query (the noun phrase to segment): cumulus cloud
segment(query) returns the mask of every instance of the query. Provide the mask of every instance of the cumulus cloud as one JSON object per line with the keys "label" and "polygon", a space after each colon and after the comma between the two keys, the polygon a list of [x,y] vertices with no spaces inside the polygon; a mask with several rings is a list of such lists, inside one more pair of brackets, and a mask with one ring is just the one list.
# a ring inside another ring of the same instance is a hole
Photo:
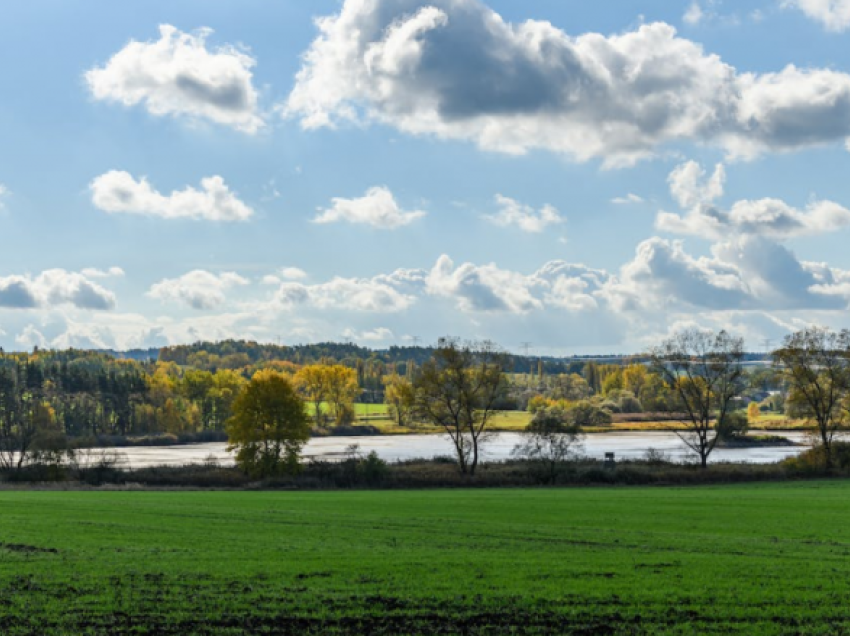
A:
{"label": "cumulus cloud", "polygon": [[116,299],[113,293],[88,278],[82,273],[70,272],[63,269],[51,269],[43,272],[37,276],[23,275],[13,275],[0,278],[0,308],[25,309],[48,308],[63,305],[70,305],[81,309],[106,310],[114,308]]}
{"label": "cumulus cloud", "polygon": [[9,192],[8,188],[4,185],[0,183],[0,211],[5,210],[5,199],[9,196]]}
{"label": "cumulus cloud", "polygon": [[272,301],[275,305],[287,307],[295,305],[309,305],[315,308],[333,310],[351,310],[363,312],[400,312],[409,308],[416,300],[415,296],[404,292],[387,277],[379,278],[350,278],[336,277],[327,282],[311,285],[294,282],[283,282],[274,295]]}
{"label": "cumulus cloud", "polygon": [[783,5],[797,8],[804,12],[808,17],[819,22],[828,30],[838,32],[847,30],[850,25],[850,0],[784,0]]}
{"label": "cumulus cloud", "polygon": [[264,124],[258,112],[258,94],[253,85],[251,69],[256,61],[249,55],[232,46],[225,46],[212,50],[208,49],[206,40],[213,31],[202,28],[194,33],[185,33],[169,25],[162,25],[159,40],[145,42],[131,41],[103,66],[91,69],[84,76],[94,99],[120,103],[126,106],[143,105],[150,114],[157,116],[179,116],[206,120],[252,134],[258,131]]}
{"label": "cumulus cloud", "polygon": [[127,172],[113,170],[97,177],[90,185],[93,203],[98,209],[110,213],[123,213],[153,216],[168,219],[184,219],[218,221],[245,221],[253,217],[254,211],[229,190],[222,177],[214,176],[201,179],[201,190],[190,187],[164,195],[153,188],[146,178],[136,179]]}
{"label": "cumulus cloud", "polygon": [[313,219],[314,223],[325,224],[343,221],[355,224],[363,224],[382,229],[394,229],[405,226],[426,215],[425,211],[406,211],[402,210],[391,191],[385,187],[374,187],[369,189],[363,197],[350,199],[340,198],[332,198],[332,207],[325,209],[320,209],[318,215]]}
{"label": "cumulus cloud", "polygon": [[714,202],[723,195],[725,172],[722,165],[717,166],[712,176],[708,177],[705,170],[696,162],[690,161],[674,169],[669,178],[671,193],[681,207],[689,211],[684,215],[662,212],[657,217],[656,226],[664,231],[716,239],[732,236],[747,235],[782,240],[800,236],[827,233],[850,226],[850,210],[832,201],[811,201],[803,211],[775,198],[765,198],[757,200],[743,200],[735,202],[727,212],[715,207]]}
{"label": "cumulus cloud", "polygon": [[478,266],[467,262],[455,268],[454,262],[446,255],[442,255],[430,272],[426,281],[428,294],[456,299],[461,309],[465,311],[508,311],[514,313],[525,313],[534,309],[542,309],[542,302],[532,294],[533,281],[521,274],[502,269],[493,264]]}
{"label": "cumulus cloud", "polygon": [[302,280],[307,278],[307,273],[301,269],[296,267],[287,267],[279,270],[277,273],[264,276],[262,279],[262,283],[266,285],[278,285],[285,281],[289,281]]}
{"label": "cumulus cloud", "polygon": [[534,233],[540,233],[549,226],[563,223],[565,220],[553,206],[547,204],[537,212],[532,207],[521,203],[515,200],[501,195],[496,195],[496,201],[500,208],[498,213],[491,215],[485,215],[485,218],[497,225],[505,227],[515,226],[523,232]]}
{"label": "cumulus cloud", "polygon": [[683,208],[690,208],[700,204],[709,204],[723,195],[726,176],[723,164],[717,164],[711,177],[707,177],[705,170],[696,161],[689,161],[675,168],[668,177],[671,194]]}
{"label": "cumulus cloud", "polygon": [[617,310],[658,307],[658,305],[685,304],[692,306],[719,309],[748,307],[751,299],[750,293],[739,269],[716,258],[699,257],[695,258],[685,252],[682,242],[655,237],[639,243],[634,259],[623,266],[619,277],[606,284],[603,294]]}
{"label": "cumulus cloud", "polygon": [[306,53],[294,89],[281,109],[286,117],[298,117],[305,128],[333,126],[346,121],[384,123],[411,134],[472,141],[487,150],[519,154],[542,148],[584,160],[600,157],[610,166],[629,164],[654,153],[665,144],[688,141],[719,146],[735,157],[751,157],[767,151],[783,151],[850,138],[850,75],[825,69],[799,69],[793,66],[768,74],[741,72],[693,42],[678,36],[674,27],[663,23],[644,24],[632,32],[609,36],[594,33],[572,36],[544,21],[507,22],[479,0],[346,0],[338,14],[317,20],[319,34]]}
{"label": "cumulus cloud", "polygon": [[156,298],[163,302],[177,302],[197,310],[207,310],[219,308],[226,302],[226,292],[235,287],[246,285],[250,282],[241,276],[233,272],[225,272],[217,275],[204,270],[195,270],[173,279],[165,279],[153,285],[147,293],[149,297]]}

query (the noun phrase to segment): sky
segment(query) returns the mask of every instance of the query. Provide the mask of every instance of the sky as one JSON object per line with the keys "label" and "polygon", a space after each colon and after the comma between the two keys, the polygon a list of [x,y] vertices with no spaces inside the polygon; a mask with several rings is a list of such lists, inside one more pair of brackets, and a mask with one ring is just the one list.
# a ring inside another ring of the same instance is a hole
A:
{"label": "sky", "polygon": [[0,26],[0,346],[7,350],[68,347],[124,349],[230,338],[289,344],[346,340],[374,348],[435,342],[441,336],[492,340],[509,350],[558,355],[639,352],[684,328],[726,329],[760,352],[803,325],[850,328],[850,0],[624,0],[606,3],[491,0],[155,0],[98,4],[78,0],[34,0],[3,6]]}

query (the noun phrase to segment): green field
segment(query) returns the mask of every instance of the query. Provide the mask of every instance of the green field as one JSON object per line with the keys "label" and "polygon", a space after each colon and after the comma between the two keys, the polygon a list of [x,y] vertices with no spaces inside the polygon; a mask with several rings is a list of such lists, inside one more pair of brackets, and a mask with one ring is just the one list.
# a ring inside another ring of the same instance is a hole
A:
{"label": "green field", "polygon": [[850,632],[850,483],[836,481],[679,489],[466,490],[397,492],[0,492],[0,632],[4,634],[362,634],[367,633],[576,634],[833,634]]}

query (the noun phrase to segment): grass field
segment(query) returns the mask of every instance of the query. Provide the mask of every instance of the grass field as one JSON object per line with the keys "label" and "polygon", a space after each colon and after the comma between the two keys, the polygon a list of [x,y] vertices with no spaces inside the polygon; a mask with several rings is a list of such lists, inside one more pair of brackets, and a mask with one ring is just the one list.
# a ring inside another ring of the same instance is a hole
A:
{"label": "grass field", "polygon": [[[368,405],[356,404],[359,423],[374,426],[383,434],[409,434],[442,432],[442,430],[432,426],[422,425],[400,428],[387,416],[385,405]],[[635,421],[633,422],[618,422],[607,426],[585,427],[586,433],[666,431],[683,429],[682,423],[674,421]],[[529,423],[532,415],[525,411],[500,411],[493,415],[489,428],[496,431],[524,431]],[[800,420],[790,420],[781,415],[767,414],[750,424],[751,431],[770,430],[800,430],[808,425]],[[367,408],[371,409],[369,418],[365,417]]]}
{"label": "grass field", "polygon": [[0,631],[4,634],[502,634],[833,634],[850,632],[850,483],[837,481],[677,489],[470,490],[401,492],[0,492]]}

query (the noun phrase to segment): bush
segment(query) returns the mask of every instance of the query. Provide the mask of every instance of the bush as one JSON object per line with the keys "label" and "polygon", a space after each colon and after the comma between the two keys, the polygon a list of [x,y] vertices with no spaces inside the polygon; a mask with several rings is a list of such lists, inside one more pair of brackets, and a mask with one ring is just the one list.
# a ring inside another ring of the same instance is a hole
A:
{"label": "bush", "polygon": [[359,476],[370,486],[376,486],[381,484],[389,473],[387,462],[382,459],[378,456],[377,452],[372,450],[364,459],[360,460],[357,467]]}
{"label": "bush", "polygon": [[748,416],[740,412],[732,412],[725,415],[720,421],[717,426],[717,433],[721,440],[729,440],[737,437],[746,435],[749,428],[749,421]]}

